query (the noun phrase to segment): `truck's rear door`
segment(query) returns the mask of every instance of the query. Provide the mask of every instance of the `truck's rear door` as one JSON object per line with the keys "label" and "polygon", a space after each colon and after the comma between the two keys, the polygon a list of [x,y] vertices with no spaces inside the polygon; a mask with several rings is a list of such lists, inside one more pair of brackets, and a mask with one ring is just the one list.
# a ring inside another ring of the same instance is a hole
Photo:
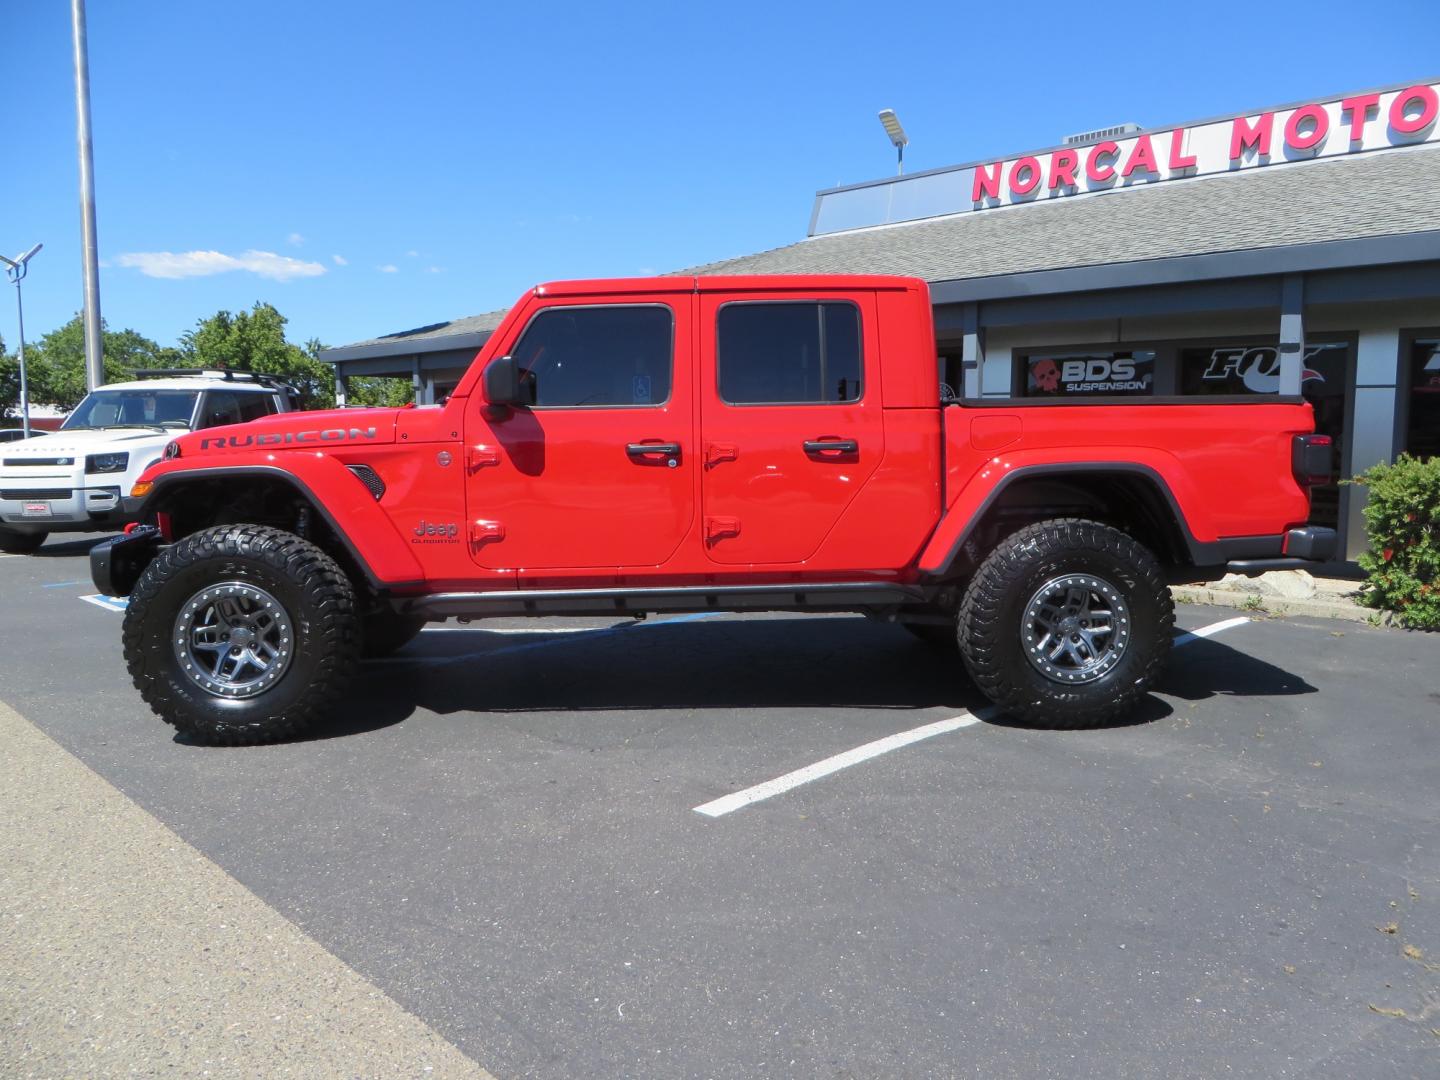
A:
{"label": "truck's rear door", "polygon": [[813,555],[884,456],[884,430],[874,295],[867,291],[778,292],[773,290],[701,293],[698,394],[701,402],[702,538],[709,560],[723,564],[795,564]]}

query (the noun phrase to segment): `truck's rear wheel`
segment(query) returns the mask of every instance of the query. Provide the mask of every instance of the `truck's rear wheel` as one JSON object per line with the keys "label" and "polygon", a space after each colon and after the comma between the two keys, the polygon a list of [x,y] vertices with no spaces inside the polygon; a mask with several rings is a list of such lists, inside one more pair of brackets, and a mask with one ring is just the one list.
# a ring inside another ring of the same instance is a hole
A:
{"label": "truck's rear wheel", "polygon": [[32,553],[42,546],[48,534],[44,532],[22,532],[0,528],[0,552],[11,554],[25,554]]}
{"label": "truck's rear wheel", "polygon": [[312,544],[280,529],[253,525],[229,525],[198,532],[179,541],[152,561],[137,583],[127,609],[123,632],[125,658],[136,688],[159,717],[198,742],[233,745],[261,742],[300,734],[334,710],[358,656],[359,638],[353,587],[335,561]]}
{"label": "truck's rear wheel", "polygon": [[1099,726],[1122,718],[1145,695],[1169,656],[1173,624],[1173,602],[1156,558],[1127,534],[1102,524],[1081,519],[1056,519],[1026,527],[1003,541],[983,563],[966,591],[960,614],[960,646],[967,669],[981,691],[1014,718],[1045,728],[1075,729]]}

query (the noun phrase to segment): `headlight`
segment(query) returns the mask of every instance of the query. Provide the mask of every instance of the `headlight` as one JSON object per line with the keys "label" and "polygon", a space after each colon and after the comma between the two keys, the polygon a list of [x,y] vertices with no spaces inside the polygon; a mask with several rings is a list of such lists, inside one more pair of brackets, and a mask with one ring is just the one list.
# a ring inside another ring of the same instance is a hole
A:
{"label": "headlight", "polygon": [[106,454],[91,455],[86,457],[86,473],[110,473],[123,472],[128,464],[128,453],[110,453]]}

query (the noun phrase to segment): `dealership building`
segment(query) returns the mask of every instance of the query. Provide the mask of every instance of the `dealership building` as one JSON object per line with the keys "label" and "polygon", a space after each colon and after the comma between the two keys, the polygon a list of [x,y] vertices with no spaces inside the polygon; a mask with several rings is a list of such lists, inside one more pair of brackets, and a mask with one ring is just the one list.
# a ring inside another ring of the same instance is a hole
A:
{"label": "dealership building", "polygon": [[[1047,149],[821,191],[814,197],[807,237],[788,246],[688,269],[701,274],[887,273],[918,276],[931,283],[941,379],[957,399],[1130,401],[1301,393],[1314,404],[1318,428],[1336,440],[1336,481],[1404,451],[1428,457],[1440,450],[1440,81],[1411,83],[1147,130],[1129,124],[1074,136]],[[328,350],[341,398],[353,376],[410,377],[420,403],[437,401],[452,388],[505,313],[495,311]],[[1363,490],[1336,483],[1316,491],[1314,521],[1337,528],[1348,560],[1364,550]]]}

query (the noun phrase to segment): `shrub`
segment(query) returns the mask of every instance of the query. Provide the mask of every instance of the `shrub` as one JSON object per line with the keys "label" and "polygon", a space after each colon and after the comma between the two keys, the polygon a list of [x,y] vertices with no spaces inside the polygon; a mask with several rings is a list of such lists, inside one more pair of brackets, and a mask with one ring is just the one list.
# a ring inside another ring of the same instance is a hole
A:
{"label": "shrub", "polygon": [[1440,457],[1422,460],[1403,454],[1392,464],[1380,464],[1355,477],[1353,482],[1368,487],[1370,497],[1363,511],[1371,549],[1359,557],[1359,564],[1368,576],[1362,592],[1367,605],[1397,611],[1407,627],[1440,630]]}

